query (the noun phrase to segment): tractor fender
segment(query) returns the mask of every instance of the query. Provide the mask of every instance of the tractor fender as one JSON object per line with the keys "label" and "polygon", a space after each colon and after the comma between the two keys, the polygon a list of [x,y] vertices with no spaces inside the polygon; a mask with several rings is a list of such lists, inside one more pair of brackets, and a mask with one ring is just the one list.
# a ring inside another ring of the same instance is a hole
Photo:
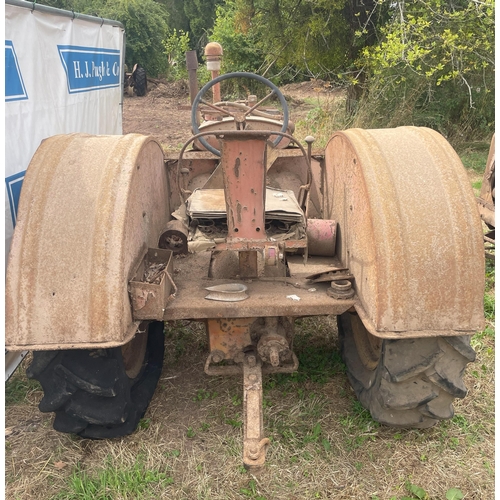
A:
{"label": "tractor fender", "polygon": [[27,170],[22,189],[17,222],[9,255],[6,285],[6,347],[10,350],[32,350],[110,347],[126,344],[134,335],[139,323],[134,322],[127,287],[132,275],[149,247],[156,247],[161,230],[169,220],[168,187],[162,148],[152,138],[136,134],[121,136],[94,136],[83,134],[56,135],[43,141],[36,152]]}
{"label": "tractor fender", "polygon": [[325,148],[325,169],[324,218],[338,221],[337,253],[340,259],[355,277],[354,286],[359,300],[355,308],[369,332],[380,337],[395,338],[470,334],[484,327],[483,301],[484,283],[484,254],[482,228],[470,182],[459,157],[443,136],[428,128],[400,127],[374,130],[351,129],[333,134]]}

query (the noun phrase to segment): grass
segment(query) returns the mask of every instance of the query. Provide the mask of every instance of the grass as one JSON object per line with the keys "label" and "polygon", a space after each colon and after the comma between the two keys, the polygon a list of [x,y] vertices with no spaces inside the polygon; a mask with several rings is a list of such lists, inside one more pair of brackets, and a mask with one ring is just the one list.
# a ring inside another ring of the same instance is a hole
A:
{"label": "grass", "polygon": [[345,111],[345,96],[340,97],[319,97],[305,101],[309,109],[305,115],[300,117],[296,124],[294,135],[299,138],[303,138],[311,134],[315,139],[313,146],[315,148],[324,148],[328,140],[333,132],[346,128],[350,120],[346,120]]}
{"label": "grass", "polygon": [[466,168],[482,176],[484,173],[490,145],[488,142],[478,142],[471,145],[470,143],[460,145],[457,147],[457,151],[465,167]]}
{"label": "grass", "polygon": [[116,465],[111,458],[107,457],[103,467],[88,472],[79,463],[73,470],[67,481],[67,488],[56,495],[53,500],[111,500],[115,498],[131,499],[155,499],[173,483],[173,479],[165,472],[155,469],[146,469],[143,456],[139,455],[132,467],[124,468]]}
{"label": "grass", "polygon": [[19,370],[13,374],[5,388],[5,402],[6,406],[17,405],[30,401],[31,395],[41,389],[39,382],[35,380],[29,379]]}

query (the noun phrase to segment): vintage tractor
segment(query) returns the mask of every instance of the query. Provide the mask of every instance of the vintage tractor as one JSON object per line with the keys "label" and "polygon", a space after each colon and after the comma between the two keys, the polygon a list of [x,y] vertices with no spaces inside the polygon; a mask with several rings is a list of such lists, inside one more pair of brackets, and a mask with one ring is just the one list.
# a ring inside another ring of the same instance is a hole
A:
{"label": "vintage tractor", "polygon": [[[248,72],[218,76],[202,88],[192,104],[193,136],[177,155],[166,154],[153,138],[135,134],[120,136],[58,135],[43,141],[32,160],[25,177],[7,271],[6,300],[6,340],[8,349],[35,351],[27,375],[40,381],[44,391],[39,410],[55,413],[54,429],[90,438],[109,438],[133,433],[152,398],[162,368],[165,321],[192,320],[206,323],[209,349],[204,370],[209,375],[238,375],[243,377],[244,411],[243,463],[250,469],[262,466],[269,443],[263,431],[262,374],[294,372],[299,364],[293,349],[295,318],[337,314],[342,353],[353,390],[375,420],[390,426],[426,428],[453,416],[453,400],[464,397],[463,369],[475,358],[469,337],[483,326],[484,255],[481,224],[474,195],[459,157],[443,137],[431,129],[411,127],[373,130],[352,129],[334,133],[323,151],[312,151],[313,138],[307,136],[305,148],[290,132],[286,99],[270,81]],[[266,98],[237,104],[208,103],[203,96],[222,80],[246,77],[271,89]],[[279,100],[281,114],[256,109],[270,96]],[[200,106],[213,118],[199,126],[197,118]]]}

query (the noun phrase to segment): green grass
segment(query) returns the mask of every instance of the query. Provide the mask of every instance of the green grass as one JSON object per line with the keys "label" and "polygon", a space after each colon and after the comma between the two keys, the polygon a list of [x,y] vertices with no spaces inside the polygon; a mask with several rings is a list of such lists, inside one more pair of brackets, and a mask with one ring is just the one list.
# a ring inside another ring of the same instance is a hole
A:
{"label": "green grass", "polygon": [[55,500],[109,500],[122,499],[126,500],[145,499],[158,499],[160,491],[173,483],[173,478],[168,474],[155,469],[147,469],[144,464],[142,456],[138,456],[136,461],[131,467],[125,468],[119,467],[108,457],[103,468],[87,472],[82,466],[77,465],[68,479],[68,488],[52,498]]}
{"label": "green grass", "polygon": [[182,357],[190,351],[192,352],[193,348],[197,351],[206,351],[206,342],[203,341],[204,337],[199,335],[201,329],[204,331],[204,326],[200,323],[192,323],[188,321],[174,321],[165,323],[166,346],[165,356],[168,363],[176,363]]}
{"label": "green grass", "polygon": [[470,147],[463,149],[459,147],[458,149],[458,153],[460,157],[465,168],[472,170],[476,173],[482,175],[485,171],[489,148],[489,143],[475,143],[474,148]]}
{"label": "green grass", "polygon": [[42,389],[38,381],[26,378],[24,371],[21,372],[22,368],[19,368],[16,373],[14,373],[5,386],[5,405],[8,406],[21,404],[26,402],[26,400],[29,394]]}

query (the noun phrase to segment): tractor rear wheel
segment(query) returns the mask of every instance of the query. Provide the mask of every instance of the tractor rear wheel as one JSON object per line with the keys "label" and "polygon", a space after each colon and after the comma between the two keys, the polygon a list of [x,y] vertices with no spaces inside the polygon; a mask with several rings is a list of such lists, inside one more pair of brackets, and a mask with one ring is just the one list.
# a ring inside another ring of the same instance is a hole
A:
{"label": "tractor rear wheel", "polygon": [[138,67],[134,74],[134,85],[135,91],[137,96],[143,96],[146,94],[147,86],[147,80],[146,71],[143,67]]}
{"label": "tractor rear wheel", "polygon": [[102,349],[78,349],[55,351],[34,351],[33,361],[27,370],[27,377],[40,381],[45,395],[38,406],[42,412],[55,412],[54,429],[61,432],[74,433],[86,438],[101,439],[120,437],[133,433],[143,416],[152,398],[162,370],[164,347],[163,322],[142,323],[137,334],[129,343],[121,347]]}
{"label": "tractor rear wheel", "polygon": [[338,317],[338,325],[342,356],[347,368],[347,375],[356,395],[363,406],[368,409],[375,420],[388,426],[422,428],[431,427],[440,420],[452,418],[454,414],[453,399],[465,397],[467,391],[462,378],[466,365],[475,360],[475,352],[470,346],[470,336],[413,338],[393,340],[375,337],[369,333],[356,313],[347,312]]}

